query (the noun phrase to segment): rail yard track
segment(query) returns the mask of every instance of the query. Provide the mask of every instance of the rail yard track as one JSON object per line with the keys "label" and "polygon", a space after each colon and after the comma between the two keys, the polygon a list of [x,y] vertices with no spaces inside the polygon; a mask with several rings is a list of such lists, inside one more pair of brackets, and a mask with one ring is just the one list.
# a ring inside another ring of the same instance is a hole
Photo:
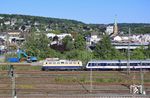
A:
{"label": "rail yard track", "polygon": [[[112,97],[114,98],[125,98],[120,96],[120,95],[127,96],[126,98],[132,98],[132,94],[130,92],[129,87],[133,82],[133,81],[132,77],[135,75],[134,83],[140,83],[140,78],[139,73],[140,72],[136,71],[129,76],[124,72],[114,71],[93,71],[92,78],[93,78],[92,83],[92,89],[91,86],[90,75],[90,71],[47,71],[31,70],[27,71],[23,70],[14,70],[15,80],[15,88],[17,96],[23,98],[57,98],[61,96],[61,98],[100,98],[99,96],[103,96],[102,98],[112,98],[104,95],[106,94],[112,96],[119,96],[121,97]],[[12,90],[12,78],[7,74],[10,73],[6,70],[4,71],[0,71],[0,98],[11,98]],[[149,77],[150,72],[146,71],[145,72],[145,80],[144,85],[147,95],[148,96],[142,96],[138,94],[134,95],[138,97],[135,98],[149,98],[150,92],[150,81],[149,83],[150,75]],[[117,79],[115,80],[108,80],[110,79]]]}

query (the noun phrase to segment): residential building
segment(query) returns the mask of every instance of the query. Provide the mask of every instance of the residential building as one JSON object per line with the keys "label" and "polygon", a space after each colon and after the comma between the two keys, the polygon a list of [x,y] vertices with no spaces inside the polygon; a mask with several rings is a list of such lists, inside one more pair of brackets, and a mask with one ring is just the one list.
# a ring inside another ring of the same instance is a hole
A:
{"label": "residential building", "polygon": [[97,43],[99,43],[97,42],[101,40],[101,39],[98,34],[99,33],[94,32],[90,34],[92,35],[87,37],[86,38],[87,44],[90,45],[95,45]]}
{"label": "residential building", "polygon": [[107,26],[106,29],[106,31],[105,31],[107,35],[109,35],[113,33],[114,29],[114,27],[112,26]]}
{"label": "residential building", "polygon": [[68,36],[72,37],[72,35],[70,34],[65,33],[59,34],[48,33],[47,36],[48,38],[52,38],[53,39],[56,35],[60,41],[61,40],[66,36]]}

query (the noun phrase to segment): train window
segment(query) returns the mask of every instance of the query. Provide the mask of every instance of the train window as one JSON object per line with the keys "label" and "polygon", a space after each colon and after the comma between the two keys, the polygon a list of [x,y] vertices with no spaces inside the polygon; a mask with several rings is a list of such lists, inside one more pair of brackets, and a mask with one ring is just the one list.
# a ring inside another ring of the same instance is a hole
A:
{"label": "train window", "polygon": [[147,66],[147,63],[142,63],[142,66]]}
{"label": "train window", "polygon": [[131,66],[138,66],[140,64],[136,63],[131,63]]}
{"label": "train window", "polygon": [[73,62],[73,64],[76,64],[76,62]]}
{"label": "train window", "polygon": [[48,63],[51,64],[51,62]]}
{"label": "train window", "polygon": [[97,63],[97,66],[104,66],[104,63]]}
{"label": "train window", "polygon": [[94,66],[98,66],[98,62],[97,64],[96,62]]}
{"label": "train window", "polygon": [[98,62],[98,66],[101,66],[100,62],[99,64]]}
{"label": "train window", "polygon": [[72,64],[72,62],[69,62],[69,64]]}
{"label": "train window", "polygon": [[94,63],[93,67],[94,66],[98,66],[98,63]]}
{"label": "train window", "polygon": [[56,64],[56,62],[53,62],[53,64]]}
{"label": "train window", "polygon": [[117,66],[118,63],[112,63],[109,65],[113,66]]}
{"label": "train window", "polygon": [[121,66],[127,66],[127,64],[126,63],[122,63]]}
{"label": "train window", "polygon": [[89,66],[96,66],[96,63],[89,63],[88,67]]}
{"label": "train window", "polygon": [[146,63],[147,66],[150,66],[150,63]]}
{"label": "train window", "polygon": [[116,66],[116,63],[110,63],[110,66]]}
{"label": "train window", "polygon": [[60,62],[57,62],[57,64],[60,64]]}
{"label": "train window", "polygon": [[120,66],[120,63],[115,63],[116,66]]}
{"label": "train window", "polygon": [[48,62],[44,63],[47,64],[47,63]]}
{"label": "train window", "polygon": [[64,62],[61,62],[61,64],[64,64]]}
{"label": "train window", "polygon": [[89,63],[88,66],[93,66],[93,63]]}
{"label": "train window", "polygon": [[143,66],[150,66],[150,63],[142,63]]}
{"label": "train window", "polygon": [[68,62],[65,62],[65,64],[68,64]]}
{"label": "train window", "polygon": [[107,63],[107,66],[111,66],[111,63]]}
{"label": "train window", "polygon": [[150,66],[150,63],[146,63],[147,66]]}
{"label": "train window", "polygon": [[106,66],[108,64],[106,63],[101,63],[101,66]]}
{"label": "train window", "polygon": [[130,66],[135,66],[134,63],[130,63]]}
{"label": "train window", "polygon": [[96,63],[92,63],[92,66],[96,66]]}

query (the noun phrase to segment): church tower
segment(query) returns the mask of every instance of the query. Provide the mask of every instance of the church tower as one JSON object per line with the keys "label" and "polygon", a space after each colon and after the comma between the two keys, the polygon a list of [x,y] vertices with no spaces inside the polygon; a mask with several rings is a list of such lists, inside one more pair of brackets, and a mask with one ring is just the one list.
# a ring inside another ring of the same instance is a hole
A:
{"label": "church tower", "polygon": [[113,30],[113,36],[116,36],[118,33],[118,28],[116,19],[117,17],[115,15],[115,18]]}

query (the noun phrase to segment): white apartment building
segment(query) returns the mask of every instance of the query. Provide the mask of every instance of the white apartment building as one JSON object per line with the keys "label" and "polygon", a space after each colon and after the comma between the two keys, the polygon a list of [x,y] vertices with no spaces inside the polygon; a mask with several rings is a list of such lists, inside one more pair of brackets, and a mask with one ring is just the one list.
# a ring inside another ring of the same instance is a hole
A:
{"label": "white apartment building", "polygon": [[72,37],[72,35],[70,34],[65,33],[59,34],[48,33],[47,36],[49,38],[54,38],[56,35],[60,41],[61,40],[66,36],[68,36]]}
{"label": "white apartment building", "polygon": [[108,34],[109,35],[113,33],[114,29],[113,28],[115,27],[111,26],[107,26],[106,28],[106,32],[105,30],[106,34]]}

